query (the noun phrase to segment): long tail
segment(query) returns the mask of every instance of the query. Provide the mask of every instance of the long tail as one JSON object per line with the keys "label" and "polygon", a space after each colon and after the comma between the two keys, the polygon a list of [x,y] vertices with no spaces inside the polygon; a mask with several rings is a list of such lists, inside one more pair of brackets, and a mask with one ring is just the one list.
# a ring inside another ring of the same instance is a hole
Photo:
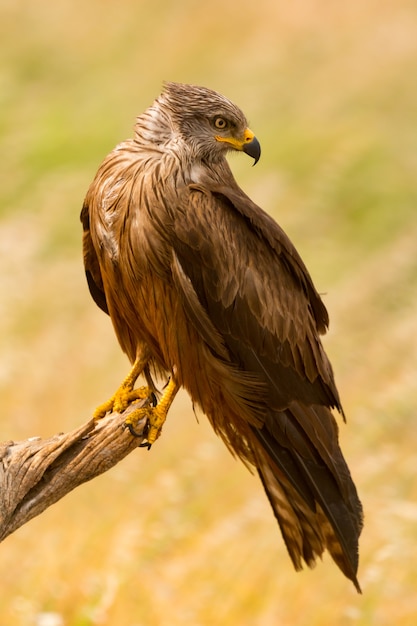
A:
{"label": "long tail", "polygon": [[361,592],[357,577],[358,563],[358,541],[363,523],[362,507],[348,468],[338,444],[337,425],[330,410],[322,406],[305,406],[294,402],[287,410],[272,414],[262,429],[253,428],[254,437],[251,446],[258,472],[280,528],[290,556],[296,570],[302,569],[303,559],[309,567],[313,567],[326,548],[340,569],[354,584],[358,592]]}

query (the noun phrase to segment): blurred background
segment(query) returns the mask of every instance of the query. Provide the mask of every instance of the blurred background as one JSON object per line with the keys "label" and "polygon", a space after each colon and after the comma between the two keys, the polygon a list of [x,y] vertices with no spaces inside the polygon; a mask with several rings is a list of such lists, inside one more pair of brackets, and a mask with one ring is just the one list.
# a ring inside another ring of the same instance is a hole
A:
{"label": "blurred background", "polygon": [[110,395],[128,371],[128,361],[120,351],[108,318],[93,304],[84,281],[79,214],[84,195],[102,159],[120,141],[131,136],[135,118],[159,94],[163,80],[197,83],[219,90],[243,108],[263,148],[262,159],[255,169],[242,155],[231,156],[232,169],[247,193],[280,222],[300,251],[331,314],[331,328],[324,344],[331,358],[349,422],[341,427],[341,442],[364,504],[367,522],[361,540],[360,597],[327,556],[314,571],[294,572],[260,482],[226,452],[201,415],[197,421],[185,394],[176,400],[161,438],[151,451],[139,450],[103,476],[83,486],[8,538],[0,547],[0,623],[14,626],[175,625],[415,625],[417,618],[417,421],[417,4],[411,0],[332,2],[325,0],[276,1],[111,0],[0,0],[1,45],[0,66],[0,383],[1,405],[0,440],[46,437],[74,428],[88,419],[94,407]]}

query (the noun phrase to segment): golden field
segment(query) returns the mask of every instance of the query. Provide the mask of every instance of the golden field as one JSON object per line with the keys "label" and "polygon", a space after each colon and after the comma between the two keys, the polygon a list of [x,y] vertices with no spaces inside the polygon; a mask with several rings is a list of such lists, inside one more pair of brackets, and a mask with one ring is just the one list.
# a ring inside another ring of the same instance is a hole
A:
{"label": "golden field", "polygon": [[176,400],[161,438],[149,453],[140,449],[108,473],[80,488],[7,539],[0,547],[0,624],[18,626],[253,626],[414,626],[417,616],[417,4],[410,0],[340,3],[326,0],[201,2],[186,0],[54,1],[0,0],[2,35],[0,63],[0,142],[2,158],[0,194],[0,441],[70,430],[88,419],[94,407],[110,395],[127,372],[128,363],[117,344],[109,321],[91,301],[83,275],[79,213],[85,192],[101,160],[116,143],[130,135],[135,116],[151,103],[165,80],[196,83],[220,90],[244,109],[264,151],[256,168],[242,155],[231,157],[232,168],[247,193],[279,221],[299,249],[331,313],[331,327],[326,343],[349,422],[341,427],[341,442],[364,504],[366,519],[361,544],[360,597],[328,558],[314,570],[295,574],[259,481],[227,453],[201,414],[197,421],[185,394]]}

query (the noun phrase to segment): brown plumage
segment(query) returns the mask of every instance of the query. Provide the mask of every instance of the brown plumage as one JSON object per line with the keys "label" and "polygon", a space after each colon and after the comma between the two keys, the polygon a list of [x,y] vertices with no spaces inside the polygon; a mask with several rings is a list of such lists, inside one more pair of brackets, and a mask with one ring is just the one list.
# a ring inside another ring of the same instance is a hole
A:
{"label": "brown plumage", "polygon": [[338,443],[338,430],[331,408],[343,414],[330,363],[318,336],[326,331],[329,316],[296,249],[276,222],[251,201],[237,185],[225,158],[227,150],[241,150],[258,159],[261,150],[241,111],[222,95],[201,87],[168,83],[156,101],[137,120],[134,138],[117,146],[102,163],[88,192],[82,211],[85,268],[91,294],[99,307],[111,317],[119,342],[133,364],[138,358],[149,382],[153,371],[173,378],[175,388],[183,386],[209,419],[213,427],[233,453],[256,468],[273,509],[295,568],[300,570],[303,560],[311,567],[326,548],[345,575],[352,580],[357,589],[358,540],[362,526],[362,508]]}

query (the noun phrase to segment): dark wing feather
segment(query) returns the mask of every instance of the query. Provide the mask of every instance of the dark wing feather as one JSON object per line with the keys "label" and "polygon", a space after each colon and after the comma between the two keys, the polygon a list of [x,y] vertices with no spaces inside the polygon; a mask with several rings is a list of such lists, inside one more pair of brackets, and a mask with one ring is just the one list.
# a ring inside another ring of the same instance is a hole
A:
{"label": "dark wing feather", "polygon": [[274,221],[242,194],[233,196],[234,204],[221,192],[210,193],[197,187],[187,191],[173,226],[175,233],[174,248],[182,268],[190,279],[200,301],[212,322],[225,340],[229,350],[244,369],[262,373],[270,382],[274,408],[282,408],[295,400],[341,408],[330,364],[321,345],[318,334],[324,331],[328,321],[327,313],[300,258],[284,233]]}
{"label": "dark wing feather", "polygon": [[326,546],[342,570],[357,586],[358,540],[362,524],[361,506],[338,442],[338,430],[330,408],[342,410],[331,367],[320,341],[319,334],[325,332],[328,322],[327,312],[300,257],[286,235],[277,224],[238,189],[216,188],[209,190],[193,185],[184,192],[173,226],[173,245],[181,270],[189,279],[192,291],[227,350],[231,361],[244,372],[254,374],[267,388],[262,427],[250,427],[251,435],[245,434],[263,483],[278,520],[293,561],[298,568],[301,555],[310,565]]}
{"label": "dark wing feather", "polygon": [[109,314],[102,278],[99,262],[91,239],[90,230],[90,223],[89,206],[85,201],[82,209],[80,218],[83,226],[83,250],[84,264],[87,281],[91,296],[102,311]]}
{"label": "dark wing feather", "polygon": [[328,312],[315,288],[307,269],[296,249],[286,234],[277,223],[238,188],[224,187],[218,187],[212,192],[219,198],[227,198],[232,206],[248,221],[252,229],[279,255],[281,262],[293,276],[304,292],[313,316],[318,333],[322,334],[326,332],[329,322]]}
{"label": "dark wing feather", "polygon": [[183,301],[188,317],[196,328],[200,336],[215,355],[226,360],[229,358],[221,336],[213,325],[204,308],[201,304],[194,289],[190,279],[185,273],[178,259],[174,252],[172,263],[172,276],[177,288],[183,295]]}

